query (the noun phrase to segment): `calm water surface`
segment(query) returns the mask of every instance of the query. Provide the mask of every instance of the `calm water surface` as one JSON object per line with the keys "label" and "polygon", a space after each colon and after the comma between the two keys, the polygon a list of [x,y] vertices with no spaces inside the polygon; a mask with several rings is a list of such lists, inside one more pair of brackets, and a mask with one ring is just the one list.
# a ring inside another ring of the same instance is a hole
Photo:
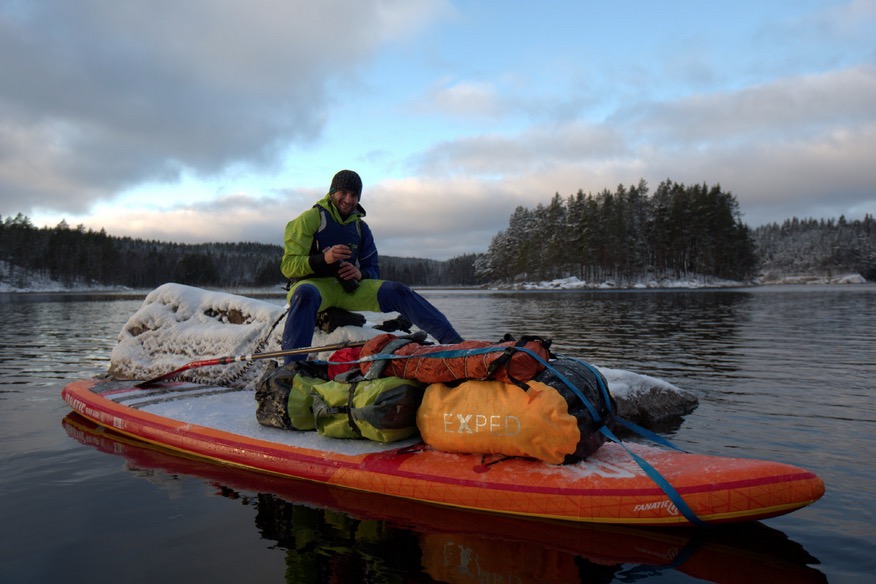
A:
{"label": "calm water surface", "polygon": [[0,582],[449,582],[498,584],[532,582],[866,582],[876,573],[874,481],[876,477],[876,285],[840,287],[791,287],[717,291],[553,292],[422,291],[470,338],[497,339],[504,334],[539,334],[553,339],[555,352],[577,356],[593,363],[659,377],[697,394],[700,407],[666,435],[685,449],[712,454],[773,459],[803,466],[819,474],[828,485],[825,497],[812,506],[786,516],[735,528],[698,531],[552,525],[444,510],[230,470],[179,458],[95,430],[70,412],[59,396],[65,382],[104,373],[119,330],[142,303],[142,295],[0,295],[0,534]]}

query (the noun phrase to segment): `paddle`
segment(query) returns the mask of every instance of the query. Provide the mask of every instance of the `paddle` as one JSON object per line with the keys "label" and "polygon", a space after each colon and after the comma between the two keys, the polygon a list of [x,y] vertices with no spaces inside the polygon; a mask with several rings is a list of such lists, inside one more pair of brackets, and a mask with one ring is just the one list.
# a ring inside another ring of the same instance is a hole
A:
{"label": "paddle", "polygon": [[238,356],[228,356],[191,362],[173,371],[139,383],[135,387],[144,388],[161,381],[170,379],[190,369],[208,366],[228,364],[238,362],[265,359],[304,354],[315,352],[334,351],[350,347],[360,347],[365,345],[367,340],[352,341],[316,347],[307,347]]}

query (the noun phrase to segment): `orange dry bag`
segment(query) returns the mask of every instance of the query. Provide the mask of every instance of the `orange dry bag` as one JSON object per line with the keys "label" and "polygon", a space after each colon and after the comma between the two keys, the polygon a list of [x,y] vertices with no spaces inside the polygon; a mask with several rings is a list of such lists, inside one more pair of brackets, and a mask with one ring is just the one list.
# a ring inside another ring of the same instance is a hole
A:
{"label": "orange dry bag", "polygon": [[443,383],[467,379],[493,379],[508,383],[526,382],[544,370],[544,364],[550,357],[549,349],[550,341],[535,337],[524,337],[519,341],[512,340],[496,343],[485,341],[467,341],[451,345],[423,345],[401,339],[390,334],[383,334],[370,339],[362,348],[360,355],[362,372],[367,375],[368,370],[375,362],[366,358],[387,354],[399,356],[388,360],[382,374],[416,380],[425,383]]}
{"label": "orange dry bag", "polygon": [[572,463],[582,460],[600,447],[606,439],[600,429],[604,424],[613,429],[615,405],[603,376],[594,368],[574,359],[561,358],[550,362],[548,367],[534,379],[519,385],[493,381],[467,381],[457,384],[434,383],[427,388],[417,413],[417,426],[425,443],[437,450],[454,452],[529,457],[553,464]]}

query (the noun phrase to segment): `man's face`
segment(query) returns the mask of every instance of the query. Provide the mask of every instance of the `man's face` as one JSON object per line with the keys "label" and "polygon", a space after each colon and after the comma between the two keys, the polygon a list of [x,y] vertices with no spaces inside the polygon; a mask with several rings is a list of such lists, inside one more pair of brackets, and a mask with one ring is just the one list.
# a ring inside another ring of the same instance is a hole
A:
{"label": "man's face", "polygon": [[339,190],[334,192],[331,196],[333,203],[338,210],[342,217],[346,218],[348,216],[354,211],[360,198],[354,192],[347,190]]}

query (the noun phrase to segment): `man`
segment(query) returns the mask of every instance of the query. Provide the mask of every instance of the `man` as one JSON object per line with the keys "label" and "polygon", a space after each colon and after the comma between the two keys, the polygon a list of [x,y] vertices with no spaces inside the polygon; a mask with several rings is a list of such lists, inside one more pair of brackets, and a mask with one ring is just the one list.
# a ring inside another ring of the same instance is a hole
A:
{"label": "man", "polygon": [[[284,253],[281,265],[282,275],[296,281],[289,293],[289,310],[282,340],[283,350],[310,346],[318,313],[332,306],[351,311],[398,312],[444,345],[463,341],[443,314],[421,296],[402,283],[380,280],[379,257],[370,228],[363,220],[366,211],[359,205],[363,183],[356,172],[342,169],[334,176],[328,193],[312,207],[287,224],[284,237]],[[286,362],[306,358],[301,356],[286,356]]]}

